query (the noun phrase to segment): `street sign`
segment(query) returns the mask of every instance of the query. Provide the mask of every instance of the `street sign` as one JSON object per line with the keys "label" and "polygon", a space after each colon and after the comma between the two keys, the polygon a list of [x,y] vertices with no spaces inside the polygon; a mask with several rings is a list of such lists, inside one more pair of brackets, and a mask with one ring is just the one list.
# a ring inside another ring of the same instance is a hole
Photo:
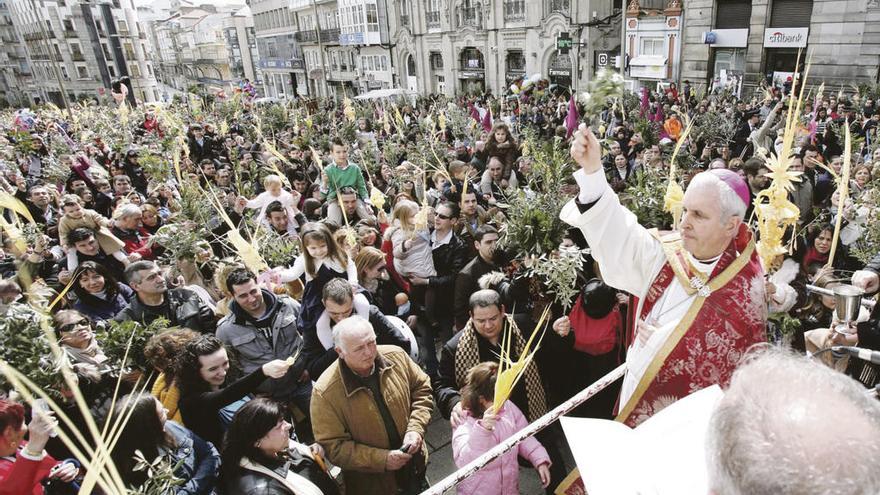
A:
{"label": "street sign", "polygon": [[573,41],[569,32],[562,32],[557,35],[556,42],[556,47],[560,54],[568,54],[570,49],[573,45]]}
{"label": "street sign", "polygon": [[611,51],[607,50],[597,50],[593,53],[595,53],[594,64],[595,62],[594,70],[596,71],[600,70],[604,68],[610,68],[615,66],[615,59],[618,53],[619,52],[615,50]]}

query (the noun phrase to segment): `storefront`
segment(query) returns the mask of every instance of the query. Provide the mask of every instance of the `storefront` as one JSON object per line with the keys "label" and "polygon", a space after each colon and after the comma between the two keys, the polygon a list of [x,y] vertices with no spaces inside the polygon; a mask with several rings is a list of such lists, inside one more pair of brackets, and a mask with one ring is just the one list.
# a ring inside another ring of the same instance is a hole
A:
{"label": "storefront", "polygon": [[570,89],[572,84],[572,62],[570,54],[561,54],[558,50],[552,54],[548,67],[547,74],[551,85],[555,84]]}
{"label": "storefront", "polygon": [[723,88],[740,97],[741,87],[745,71],[747,47],[748,43],[748,29],[716,29],[703,33],[703,42],[711,46],[710,57],[710,63],[709,84],[711,88]]}
{"label": "storefront", "polygon": [[459,71],[458,75],[459,83],[459,90],[466,94],[481,94],[485,92],[485,66],[482,52],[478,49],[470,47],[462,50],[459,57]]}
{"label": "storefront", "polygon": [[[764,35],[764,73],[768,78],[772,78],[773,84],[782,85],[788,77],[792,75],[797,67],[803,70],[804,58],[810,28],[766,28]],[[798,64],[798,54],[801,50],[801,60]]]}
{"label": "storefront", "polygon": [[813,0],[774,0],[771,5],[769,23],[763,34],[763,72],[768,79],[779,85],[783,84],[788,77],[792,76],[798,65],[803,70],[803,57],[798,64],[798,49],[806,54],[813,7]]}

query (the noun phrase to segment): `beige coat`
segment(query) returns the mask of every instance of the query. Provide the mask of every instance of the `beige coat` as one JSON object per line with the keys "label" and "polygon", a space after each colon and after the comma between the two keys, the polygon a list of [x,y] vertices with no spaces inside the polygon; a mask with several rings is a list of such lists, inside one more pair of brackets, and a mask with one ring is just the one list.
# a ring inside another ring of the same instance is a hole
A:
{"label": "beige coat", "polygon": [[83,209],[83,216],[78,219],[73,219],[65,215],[61,217],[58,226],[60,244],[67,247],[67,235],[77,228],[84,227],[89,228],[96,232],[95,239],[99,244],[104,253],[108,255],[124,249],[125,244],[113,234],[108,227],[112,222],[95,211],[90,209]]}
{"label": "beige coat", "polygon": [[[343,470],[347,492],[351,495],[388,495],[396,493],[395,473],[385,471],[386,456],[390,450],[401,446],[390,446],[380,413],[368,389],[360,385],[350,370],[338,359],[321,376],[315,384],[311,401],[311,417],[316,441],[322,445],[329,460]],[[380,376],[380,387],[401,439],[409,431],[417,432],[424,438],[433,407],[430,380],[417,364],[398,346],[378,346],[379,354],[377,360]],[[423,452],[427,458],[426,446],[423,441]]]}

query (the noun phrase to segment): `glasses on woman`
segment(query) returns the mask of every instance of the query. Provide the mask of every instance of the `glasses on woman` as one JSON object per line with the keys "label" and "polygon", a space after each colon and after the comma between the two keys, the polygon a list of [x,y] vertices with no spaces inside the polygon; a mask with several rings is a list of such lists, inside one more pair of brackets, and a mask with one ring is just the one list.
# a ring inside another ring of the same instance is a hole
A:
{"label": "glasses on woman", "polygon": [[61,333],[67,333],[73,331],[79,327],[84,326],[90,326],[90,320],[85,318],[63,325],[58,328]]}

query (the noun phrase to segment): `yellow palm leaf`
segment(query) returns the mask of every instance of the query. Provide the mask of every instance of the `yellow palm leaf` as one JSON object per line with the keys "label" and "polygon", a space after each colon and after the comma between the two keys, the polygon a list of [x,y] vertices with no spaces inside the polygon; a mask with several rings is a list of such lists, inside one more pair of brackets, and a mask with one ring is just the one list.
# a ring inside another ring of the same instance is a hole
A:
{"label": "yellow palm leaf", "polygon": [[[507,326],[502,337],[501,354],[499,358],[499,367],[495,386],[493,402],[493,409],[496,413],[509,398],[513,390],[527,368],[531,363],[542,341],[546,330],[543,324],[549,313],[551,307],[547,306],[543,313],[529,339],[522,350],[517,361],[512,361],[510,349],[516,339],[511,333],[511,327]],[[532,346],[538,333],[542,334],[532,350]]]}

